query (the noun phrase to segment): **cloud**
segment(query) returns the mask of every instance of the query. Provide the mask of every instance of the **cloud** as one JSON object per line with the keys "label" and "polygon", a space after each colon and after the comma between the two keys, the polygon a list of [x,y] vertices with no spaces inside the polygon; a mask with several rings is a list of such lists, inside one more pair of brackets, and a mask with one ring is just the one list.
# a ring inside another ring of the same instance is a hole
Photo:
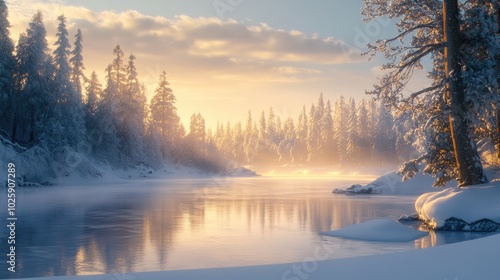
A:
{"label": "cloud", "polygon": [[312,69],[296,67],[278,67],[277,70],[282,73],[289,74],[296,74],[305,73],[320,74],[321,72],[321,71],[316,69]]}
{"label": "cloud", "polygon": [[[245,74],[253,70],[266,71],[277,74],[314,74],[318,71],[284,71],[284,69],[299,69],[292,64],[303,64],[313,68],[317,65],[331,65],[357,62],[362,61],[358,50],[347,45],[342,41],[331,38],[322,39],[315,35],[309,36],[299,31],[270,28],[266,24],[247,26],[234,20],[224,21],[217,18],[194,18],[182,15],[172,19],[143,15],[136,11],[130,11],[119,13],[111,11],[94,12],[82,7],[60,5],[71,0],[47,0],[43,3],[30,0],[16,0],[8,3],[16,22],[17,34],[21,31],[18,27],[27,26],[29,19],[27,13],[42,9],[49,32],[55,29],[55,19],[63,12],[68,19],[68,26],[73,29],[80,28],[84,34],[87,50],[110,53],[115,44],[121,44],[126,51],[135,53],[137,57],[155,58],[156,61],[174,62],[189,66],[196,65],[199,70],[216,69],[223,71],[230,69],[233,76],[238,69]],[[167,56],[176,56],[168,59]]]}
{"label": "cloud", "polygon": [[[104,85],[104,70],[113,58],[112,51],[118,43],[127,54],[133,53],[137,58],[137,65],[140,78],[146,85],[150,96],[154,91],[160,74],[164,69],[180,103],[189,104],[190,109],[185,109],[187,115],[194,111],[200,111],[210,105],[206,102],[207,97],[216,96],[230,100],[236,96],[251,96],[257,101],[247,101],[241,103],[242,109],[234,105],[226,105],[245,112],[253,105],[248,102],[268,102],[271,91],[276,102],[283,100],[292,100],[288,96],[295,94],[297,100],[304,101],[303,93],[316,93],[330,90],[337,95],[339,89],[351,87],[353,76],[342,67],[347,64],[358,64],[367,61],[360,54],[359,50],[337,39],[331,38],[322,38],[315,34],[308,35],[300,31],[279,29],[263,24],[247,24],[235,21],[209,17],[192,17],[181,15],[171,18],[145,15],[135,11],[118,12],[112,11],[92,11],[86,8],[71,5],[71,0],[6,0],[10,11],[11,32],[14,39],[26,29],[32,15],[39,9],[43,12],[49,42],[52,46],[57,25],[56,19],[62,13],[68,18],[68,26],[71,36],[75,34],[77,28],[81,29],[84,37],[84,57],[87,71],[95,70],[100,76]],[[363,86],[357,81],[357,91],[364,92]]]}

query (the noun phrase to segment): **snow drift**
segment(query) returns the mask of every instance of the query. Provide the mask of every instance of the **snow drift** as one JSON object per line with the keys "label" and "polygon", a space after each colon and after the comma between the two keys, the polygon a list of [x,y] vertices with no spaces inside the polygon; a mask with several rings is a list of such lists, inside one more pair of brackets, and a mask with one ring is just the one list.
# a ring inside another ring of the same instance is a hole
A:
{"label": "snow drift", "polygon": [[[422,220],[426,222],[431,228],[440,229],[474,231],[491,231],[500,230],[500,183],[499,181],[481,185],[466,187],[445,189],[439,192],[429,193],[422,194],[416,201],[415,206],[417,212]],[[499,225],[495,230],[495,224]]]}
{"label": "snow drift", "polygon": [[323,232],[320,234],[336,237],[340,237],[350,239],[368,241],[391,242],[405,242],[417,239],[427,235],[428,233],[426,232],[415,230],[396,221],[388,219],[376,219],[365,222],[344,227],[340,229],[327,232]]}

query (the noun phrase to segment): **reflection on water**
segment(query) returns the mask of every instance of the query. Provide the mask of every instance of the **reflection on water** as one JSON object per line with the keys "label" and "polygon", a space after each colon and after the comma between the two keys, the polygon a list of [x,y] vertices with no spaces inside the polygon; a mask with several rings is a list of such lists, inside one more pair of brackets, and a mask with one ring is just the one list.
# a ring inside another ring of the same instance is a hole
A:
{"label": "reflection on water", "polygon": [[[311,255],[318,245],[331,247],[333,252],[331,259],[423,248],[482,236],[478,234],[448,233],[435,233],[413,242],[388,244],[384,243],[354,241],[318,235],[321,232],[380,217],[396,218],[412,212],[414,197],[362,196],[334,196],[329,193],[334,186],[363,183],[364,179],[313,179],[261,178],[243,179],[224,180],[214,179],[149,181],[126,185],[96,186],[81,188],[58,187],[32,190],[21,190],[18,197],[17,258],[19,271],[15,274],[6,274],[1,270],[0,278],[94,274],[136,271],[147,271],[297,262]],[[1,217],[5,217],[6,212],[0,212]],[[2,228],[2,236],[7,232]]]}

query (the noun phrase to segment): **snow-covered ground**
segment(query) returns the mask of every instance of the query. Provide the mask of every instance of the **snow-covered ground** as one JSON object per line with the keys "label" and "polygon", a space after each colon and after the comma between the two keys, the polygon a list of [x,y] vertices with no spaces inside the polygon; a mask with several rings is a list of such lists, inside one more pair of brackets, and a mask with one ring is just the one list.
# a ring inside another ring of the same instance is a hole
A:
{"label": "snow-covered ground", "polygon": [[[431,187],[436,179],[427,174],[417,173],[413,179],[403,181],[403,176],[394,171],[384,174],[373,181],[363,186],[358,184],[347,188],[337,188],[333,190],[333,193],[340,194],[373,194],[396,195],[420,195],[425,193],[441,191],[443,188],[439,188]],[[499,178],[500,174],[496,174],[497,170],[493,168],[489,168],[484,170],[489,179]],[[456,187],[457,183],[455,181],[451,181],[444,187],[449,188]]]}
{"label": "snow-covered ground", "polygon": [[[364,186],[362,185],[354,185],[346,189],[337,189],[333,190],[333,193],[340,194],[374,194],[397,195],[419,195],[428,192],[434,192],[440,189],[433,188],[432,185],[435,180],[432,176],[425,174],[417,173],[413,179],[404,181],[402,175],[398,174],[395,171],[387,173]],[[450,187],[455,183],[451,182],[448,186]]]}
{"label": "snow-covered ground", "polygon": [[50,279],[65,280],[147,280],[192,279],[217,280],[233,279],[244,280],[274,280],[279,279],[286,280],[307,279],[311,280],[334,279],[355,279],[388,280],[392,279],[419,280],[495,280],[499,279],[498,264],[500,257],[500,234],[484,238],[426,249],[391,254],[332,260],[321,260],[325,253],[321,247],[301,263],[258,266],[193,270],[140,273],[116,274],[85,276],[71,276],[52,278],[28,278],[32,280],[46,280]]}
{"label": "snow-covered ground", "polygon": [[[244,167],[236,167],[227,171],[226,174],[215,174],[195,168],[166,162],[160,166],[154,168],[142,164],[140,165],[118,168],[112,166],[106,162],[91,158],[82,153],[63,148],[57,156],[51,156],[43,149],[37,146],[28,149],[12,143],[7,139],[0,135],[0,164],[5,165],[10,162],[15,163],[16,167],[17,186],[25,186],[30,187],[44,185],[75,185],[104,184],[125,182],[129,180],[145,178],[158,179],[185,178],[230,177],[248,177],[259,176],[256,172]],[[5,182],[0,180],[0,187],[5,186]]]}
{"label": "snow-covered ground", "polygon": [[388,242],[402,242],[411,241],[427,235],[427,232],[416,230],[402,224],[396,221],[388,219],[376,219],[357,224],[351,225],[343,228],[321,233],[325,235],[350,239],[369,241]]}

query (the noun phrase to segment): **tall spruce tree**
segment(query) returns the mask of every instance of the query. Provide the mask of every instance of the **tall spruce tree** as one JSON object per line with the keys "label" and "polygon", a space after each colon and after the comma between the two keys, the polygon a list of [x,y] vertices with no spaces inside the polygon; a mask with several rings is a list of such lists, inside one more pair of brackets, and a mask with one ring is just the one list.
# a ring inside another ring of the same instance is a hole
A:
{"label": "tall spruce tree", "polygon": [[51,92],[50,84],[53,79],[54,71],[49,53],[42,13],[39,10],[33,17],[26,32],[21,34],[16,49],[16,56],[17,64],[15,84],[15,99],[16,109],[14,115],[11,135],[14,142],[18,141],[30,145],[35,145],[40,143],[40,136],[42,136],[48,123],[54,115],[52,106],[55,101]]}
{"label": "tall spruce tree", "polygon": [[334,124],[334,136],[338,154],[337,155],[337,163],[341,165],[346,162],[347,154],[346,155],[347,147],[347,125],[348,115],[346,102],[344,97],[340,96],[339,100],[335,101],[334,120],[333,118]]}
{"label": "tall spruce tree", "polygon": [[348,99],[347,110],[347,123],[346,130],[347,128],[346,137],[346,162],[349,166],[353,166],[358,164],[359,149],[358,138],[359,140],[358,129],[358,120],[356,112],[356,106],[355,101],[352,97]]}
{"label": "tall spruce tree", "polygon": [[303,163],[307,161],[307,157],[308,155],[307,150],[308,146],[307,143],[307,137],[309,128],[309,124],[305,105],[304,105],[298,118],[297,128],[296,129],[297,143],[296,147],[294,151],[293,159],[295,163]]}
{"label": "tall spruce tree", "polygon": [[94,152],[96,147],[101,144],[103,132],[99,128],[98,111],[102,96],[102,86],[99,81],[97,75],[95,71],[93,71],[89,80],[88,84],[86,88],[86,101],[84,106],[85,118],[86,133],[91,145]]}
{"label": "tall spruce tree", "polygon": [[13,117],[14,111],[16,107],[14,95],[14,74],[16,65],[14,55],[14,44],[10,36],[9,28],[11,27],[8,18],[8,10],[4,0],[0,0],[0,129],[4,131],[7,136],[11,137]]}
{"label": "tall spruce tree", "polygon": [[249,163],[252,162],[255,156],[255,148],[258,136],[254,133],[253,124],[252,114],[250,110],[249,109],[244,132],[244,143],[245,163]]}
{"label": "tall spruce tree", "polygon": [[98,105],[102,96],[102,86],[99,81],[98,77],[95,71],[93,71],[89,80],[88,84],[86,88],[86,92],[85,113],[86,116],[93,116],[95,115],[97,111]]}
{"label": "tall spruce tree", "polygon": [[306,140],[307,144],[307,162],[312,163],[316,161],[317,151],[317,144],[319,136],[319,124],[318,111],[316,105],[312,104],[309,110],[308,123],[308,131]]}
{"label": "tall spruce tree", "polygon": [[135,64],[136,57],[132,54],[129,59],[126,69],[126,80],[122,90],[119,94],[116,106],[116,113],[118,120],[118,130],[121,141],[121,150],[126,157],[134,163],[139,162],[144,157],[143,152],[144,121],[145,115],[145,95],[144,90],[138,79],[138,73]]}
{"label": "tall spruce tree", "polygon": [[286,119],[283,129],[283,137],[279,145],[279,150],[280,162],[283,164],[291,163],[295,160],[293,154],[297,145],[297,139],[295,126],[292,118],[290,117]]}
{"label": "tall spruce tree", "polygon": [[84,64],[83,55],[83,37],[82,33],[80,29],[78,29],[75,38],[74,48],[71,52],[71,56],[69,60],[70,66],[71,64],[71,69],[70,80],[77,94],[77,96],[81,101],[83,94],[83,83],[87,80],[84,73],[85,68]]}
{"label": "tall spruce tree", "polygon": [[150,125],[154,134],[158,135],[162,142],[162,146],[161,150],[164,158],[168,158],[172,151],[172,147],[179,138],[182,137],[180,129],[180,120],[177,114],[177,110],[175,106],[176,99],[171,88],[170,88],[166,77],[166,73],[164,70],[160,76],[158,86],[150,103]]}
{"label": "tall spruce tree", "polygon": [[396,146],[396,138],[394,128],[394,122],[393,117],[390,112],[387,106],[382,103],[378,108],[379,112],[377,115],[378,117],[377,125],[374,137],[374,153],[375,159],[379,164],[383,165],[393,163],[395,158]]}
{"label": "tall spruce tree", "polygon": [[366,100],[362,99],[358,104],[357,110],[358,128],[357,126],[358,143],[359,153],[365,158],[369,159],[371,151],[370,146],[370,142],[369,140],[371,136],[370,134],[369,119],[367,105]]}
{"label": "tall spruce tree", "polygon": [[335,149],[333,126],[332,108],[330,100],[328,100],[325,108],[320,120],[320,135],[319,148],[318,150],[321,163],[326,164],[326,163],[330,164],[333,163],[335,155],[334,153]]}
{"label": "tall spruce tree", "polygon": [[124,63],[124,59],[125,55],[123,51],[120,46],[121,45],[117,45],[114,49],[113,52],[114,56],[115,56],[111,64],[111,66],[112,78],[114,82],[117,89],[117,92],[121,93],[125,90],[127,77],[126,76],[126,71],[127,73],[126,67]]}
{"label": "tall spruce tree", "polygon": [[68,146],[75,149],[85,141],[84,136],[84,114],[81,101],[81,96],[78,94],[70,80],[71,69],[68,58],[70,53],[70,44],[68,38],[68,31],[66,27],[66,18],[62,15],[58,17],[59,24],[57,30],[54,54],[54,65],[55,69],[54,82],[54,99],[55,103],[53,104],[56,116],[50,123],[45,134],[47,137],[43,140],[47,141],[52,149],[63,146]]}

